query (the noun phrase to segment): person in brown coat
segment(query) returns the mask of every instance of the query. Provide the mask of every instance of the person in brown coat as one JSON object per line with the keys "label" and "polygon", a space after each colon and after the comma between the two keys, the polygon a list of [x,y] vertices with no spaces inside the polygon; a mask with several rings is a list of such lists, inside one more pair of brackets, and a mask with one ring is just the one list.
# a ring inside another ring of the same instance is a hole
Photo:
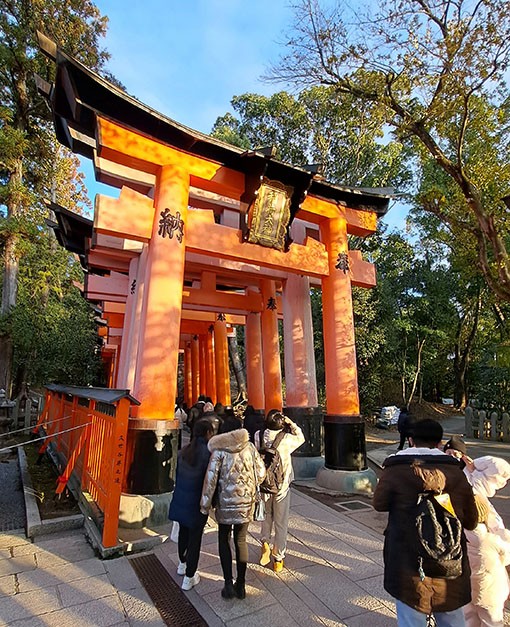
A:
{"label": "person in brown coat", "polygon": [[415,424],[410,441],[411,447],[385,459],[383,472],[374,494],[373,505],[376,510],[389,512],[384,545],[384,589],[396,599],[398,625],[408,627],[426,627],[428,614],[433,614],[438,627],[464,627],[464,621],[462,607],[471,601],[470,580],[470,571],[464,534],[462,534],[463,555],[462,560],[462,574],[454,579],[434,578],[425,576],[422,581],[419,575],[416,561],[415,511],[418,495],[429,491],[449,494],[456,515],[465,529],[473,529],[477,526],[478,515],[473,493],[458,461],[438,448],[443,436],[443,429],[439,423],[431,419],[424,419]]}

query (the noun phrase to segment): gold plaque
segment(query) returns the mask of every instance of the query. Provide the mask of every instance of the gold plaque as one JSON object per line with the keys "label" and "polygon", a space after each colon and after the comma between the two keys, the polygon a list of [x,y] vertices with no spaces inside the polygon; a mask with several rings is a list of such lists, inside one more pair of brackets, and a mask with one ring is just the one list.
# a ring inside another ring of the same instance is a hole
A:
{"label": "gold plaque", "polygon": [[249,229],[248,242],[280,250],[284,250],[286,232],[290,217],[290,202],[293,191],[292,187],[286,186],[276,181],[264,180],[258,191],[257,197],[249,211]]}

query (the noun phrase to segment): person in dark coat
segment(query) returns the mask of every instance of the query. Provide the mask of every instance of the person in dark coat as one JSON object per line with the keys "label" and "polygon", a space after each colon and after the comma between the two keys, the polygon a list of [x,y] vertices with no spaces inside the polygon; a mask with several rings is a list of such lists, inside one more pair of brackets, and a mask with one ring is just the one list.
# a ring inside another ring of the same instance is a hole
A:
{"label": "person in dark coat", "polygon": [[208,466],[210,455],[207,443],[214,433],[212,423],[207,420],[198,420],[194,426],[194,434],[190,443],[178,453],[175,488],[169,510],[169,519],[179,523],[178,547],[179,561],[177,573],[184,576],[182,590],[190,590],[201,580],[197,570],[203,532],[208,517],[200,512],[200,502],[204,477]]}
{"label": "person in dark coat", "polygon": [[252,405],[248,405],[246,408],[243,426],[249,433],[250,440],[253,444],[256,431],[264,430],[265,426],[265,414],[261,411],[256,411]]}
{"label": "person in dark coat", "polygon": [[470,571],[464,534],[462,534],[463,551],[462,574],[454,579],[434,578],[425,576],[423,580],[419,577],[415,548],[415,508],[419,494],[427,491],[449,494],[456,515],[465,529],[472,530],[477,526],[478,514],[473,492],[458,461],[438,449],[443,433],[442,425],[431,419],[424,419],[415,424],[410,441],[411,447],[387,458],[384,463],[383,472],[374,494],[373,505],[376,510],[389,512],[384,544],[384,589],[396,599],[398,625],[426,627],[428,614],[433,613],[438,627],[459,627],[464,625],[462,607],[471,601]]}
{"label": "person in dark coat", "polygon": [[190,430],[190,436],[192,439],[193,435],[194,424],[200,420],[202,416],[204,411],[204,407],[206,403],[211,401],[211,399],[204,395],[200,395],[197,401],[191,408],[188,414],[186,423]]}
{"label": "person in dark coat", "polygon": [[400,439],[399,446],[397,450],[403,450],[405,444],[408,439],[412,434],[412,430],[415,423],[416,423],[416,419],[410,415],[406,407],[403,407],[400,412],[397,425],[398,430],[400,434]]}
{"label": "person in dark coat", "polygon": [[213,425],[214,435],[217,435],[222,421],[220,417],[215,411],[213,404],[210,402],[205,402],[203,412],[200,420],[207,420]]}

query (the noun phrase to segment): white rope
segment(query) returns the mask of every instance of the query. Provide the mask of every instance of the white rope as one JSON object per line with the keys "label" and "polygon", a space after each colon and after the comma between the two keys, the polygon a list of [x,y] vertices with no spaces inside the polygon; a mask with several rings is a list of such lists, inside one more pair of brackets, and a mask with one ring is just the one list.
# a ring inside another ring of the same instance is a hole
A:
{"label": "white rope", "polygon": [[[38,425],[36,424],[37,425],[32,425],[29,427],[22,428],[8,432],[4,433],[0,433],[0,438],[2,437],[6,437],[12,434],[14,434],[25,431],[34,429]],[[55,422],[66,419],[71,417],[71,415],[69,415],[50,421],[45,421],[38,426],[40,426],[48,424],[52,424]]]}
{"label": "white rope", "polygon": [[18,447],[22,447],[30,444],[34,442],[46,440],[46,439],[55,437],[55,436],[85,427],[92,424],[92,422],[91,422],[80,425],[58,432],[41,437],[32,439],[26,442],[16,444],[0,449],[0,453],[5,452]]}

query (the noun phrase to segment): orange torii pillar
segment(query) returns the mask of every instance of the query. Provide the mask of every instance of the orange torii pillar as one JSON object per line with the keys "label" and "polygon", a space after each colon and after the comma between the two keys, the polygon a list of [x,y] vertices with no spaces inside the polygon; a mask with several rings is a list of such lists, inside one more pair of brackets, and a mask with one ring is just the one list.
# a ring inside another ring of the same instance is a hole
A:
{"label": "orange torii pillar", "polygon": [[200,394],[200,360],[199,339],[197,335],[194,335],[192,339],[191,346],[191,360],[192,382],[192,405],[197,402]]}
{"label": "orange torii pillar", "polygon": [[214,325],[214,345],[215,355],[216,381],[217,401],[221,403],[225,406],[231,405],[230,375],[229,368],[228,342],[227,331],[227,326],[222,314],[218,314],[218,319]]}
{"label": "orange torii pillar", "polygon": [[191,342],[186,342],[184,350],[184,398],[188,408],[190,408],[193,404],[192,368],[192,353]]}
{"label": "orange torii pillar", "polygon": [[134,395],[141,403],[140,412],[135,420],[130,421],[132,435],[135,439],[134,455],[130,477],[130,491],[135,494],[159,494],[173,490],[177,450],[177,425],[174,419],[182,304],[182,290],[184,278],[186,224],[189,192],[189,174],[185,169],[175,164],[160,166],[156,181],[153,225],[147,257],[143,304],[144,317],[141,330]]}
{"label": "orange torii pillar", "polygon": [[364,423],[360,413],[358,390],[353,313],[346,224],[345,218],[341,215],[321,223],[321,238],[328,250],[329,275],[322,279],[323,324],[326,384],[326,414],[324,418],[325,468],[320,469],[317,475],[317,482],[324,487],[340,487],[348,493],[358,493],[375,486],[376,480],[375,473],[367,468]]}
{"label": "orange torii pillar", "polygon": [[261,313],[251,312],[246,315],[245,337],[246,357],[247,387],[248,403],[258,412],[266,413],[265,412],[264,379],[262,357]]}
{"label": "orange torii pillar", "polygon": [[207,393],[207,379],[208,377],[206,355],[206,336],[203,334],[199,334],[198,338],[199,352],[199,374],[200,382],[199,384],[200,394],[205,396]]}
{"label": "orange torii pillar", "polygon": [[217,401],[216,380],[216,374],[214,350],[214,326],[210,325],[206,338],[206,365],[207,379],[206,392],[207,396],[211,398],[214,405]]}
{"label": "orange torii pillar", "polygon": [[[323,442],[322,427],[323,415],[318,403],[312,318],[310,296],[310,282],[308,277],[290,274],[284,285],[282,299],[284,339],[286,398],[285,413],[302,428],[306,439],[305,443],[294,453],[295,457],[318,458],[314,472],[310,471],[314,477],[318,466],[322,464]],[[313,465],[313,463],[307,464],[305,459],[301,465]]]}
{"label": "orange torii pillar", "polygon": [[282,410],[283,403],[282,396],[282,381],[279,344],[275,281],[265,279],[261,281],[261,290],[263,306],[261,318],[263,360],[264,391],[265,399],[265,413],[272,409],[277,409]]}
{"label": "orange torii pillar", "polygon": [[122,339],[116,384],[116,388],[128,389],[127,383],[130,359],[132,352],[137,352],[133,345],[134,324],[136,313],[136,284],[139,262],[139,258],[135,257],[130,261],[129,270],[129,285],[125,307],[125,312]]}
{"label": "orange torii pillar", "polygon": [[125,389],[134,390],[134,385],[136,374],[139,349],[140,345],[141,329],[145,320],[145,316],[143,310],[145,279],[146,268],[149,246],[145,245],[139,258],[138,261],[135,283],[130,282],[129,289],[129,293],[134,286],[135,298],[133,303],[134,309],[128,334],[130,345],[126,356],[125,375]]}

